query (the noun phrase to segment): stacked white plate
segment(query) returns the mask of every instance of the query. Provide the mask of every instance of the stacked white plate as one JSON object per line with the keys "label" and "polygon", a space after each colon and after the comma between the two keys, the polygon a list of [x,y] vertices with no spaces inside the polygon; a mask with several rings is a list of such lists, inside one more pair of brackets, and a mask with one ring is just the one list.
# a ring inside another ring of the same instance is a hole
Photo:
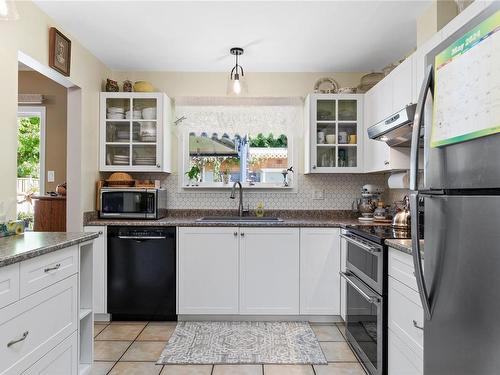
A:
{"label": "stacked white plate", "polygon": [[131,158],[127,155],[113,155],[113,164],[116,165],[129,165],[130,159]]}
{"label": "stacked white plate", "polygon": [[156,162],[156,157],[154,156],[141,156],[139,157],[135,157],[134,162],[134,164],[139,165],[154,165]]}
{"label": "stacked white plate", "polygon": [[110,119],[124,119],[125,117],[125,111],[123,107],[108,107],[107,112],[107,118]]}

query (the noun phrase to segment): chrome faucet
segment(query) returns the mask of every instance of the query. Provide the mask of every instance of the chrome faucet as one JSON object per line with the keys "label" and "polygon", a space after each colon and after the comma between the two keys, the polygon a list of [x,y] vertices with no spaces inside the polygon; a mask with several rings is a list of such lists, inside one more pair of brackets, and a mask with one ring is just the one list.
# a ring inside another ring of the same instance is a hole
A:
{"label": "chrome faucet", "polygon": [[239,198],[238,215],[239,217],[243,217],[243,211],[244,213],[243,204],[243,190],[241,182],[237,181],[233,183],[233,185],[230,197],[230,199],[235,199],[235,194],[236,186],[240,187],[239,188]]}

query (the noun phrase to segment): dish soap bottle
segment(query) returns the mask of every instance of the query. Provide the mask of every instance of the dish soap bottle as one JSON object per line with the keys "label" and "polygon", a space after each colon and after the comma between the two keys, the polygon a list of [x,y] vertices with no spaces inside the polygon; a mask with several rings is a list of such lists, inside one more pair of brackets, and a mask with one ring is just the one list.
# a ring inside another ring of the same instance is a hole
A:
{"label": "dish soap bottle", "polygon": [[262,201],[258,203],[256,208],[255,213],[257,217],[263,217],[264,215],[264,204]]}

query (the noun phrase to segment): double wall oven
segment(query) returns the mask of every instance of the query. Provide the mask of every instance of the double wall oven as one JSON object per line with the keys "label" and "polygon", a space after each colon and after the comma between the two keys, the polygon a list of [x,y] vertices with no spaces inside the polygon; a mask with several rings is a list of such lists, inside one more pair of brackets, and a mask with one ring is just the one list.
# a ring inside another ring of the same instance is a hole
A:
{"label": "double wall oven", "polygon": [[386,348],[387,336],[387,252],[384,248],[383,239],[376,241],[361,236],[353,230],[348,229],[342,231],[341,237],[346,240],[346,272],[341,272],[341,276],[346,282],[346,314],[345,319],[347,340],[365,368],[371,374],[385,374],[387,366],[387,352]]}

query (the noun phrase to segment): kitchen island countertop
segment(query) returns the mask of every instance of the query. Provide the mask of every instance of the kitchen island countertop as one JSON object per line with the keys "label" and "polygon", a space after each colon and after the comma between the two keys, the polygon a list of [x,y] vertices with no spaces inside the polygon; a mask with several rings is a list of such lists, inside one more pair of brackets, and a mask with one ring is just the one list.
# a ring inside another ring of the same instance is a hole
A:
{"label": "kitchen island countertop", "polygon": [[0,267],[16,263],[64,248],[95,239],[100,234],[91,232],[87,233],[79,232],[26,232],[23,234],[0,238]]}

